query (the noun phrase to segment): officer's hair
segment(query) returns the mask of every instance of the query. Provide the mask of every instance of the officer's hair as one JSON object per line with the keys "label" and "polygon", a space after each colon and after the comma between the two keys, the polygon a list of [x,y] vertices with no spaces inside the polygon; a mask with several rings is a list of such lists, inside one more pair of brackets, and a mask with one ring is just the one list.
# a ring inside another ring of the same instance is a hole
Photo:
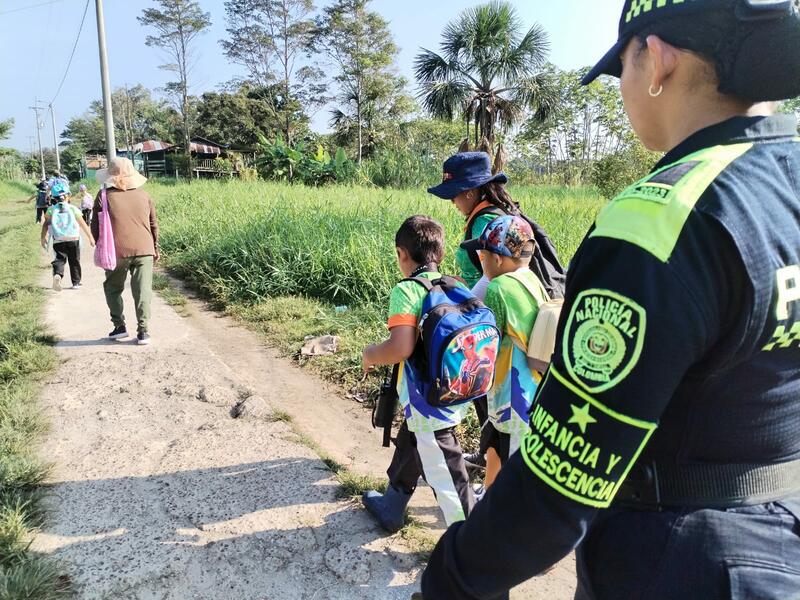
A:
{"label": "officer's hair", "polygon": [[395,238],[395,246],[406,250],[413,261],[421,265],[440,264],[444,256],[444,231],[442,226],[435,220],[429,217],[421,215],[415,215],[406,219],[397,231]]}
{"label": "officer's hair", "polygon": [[689,16],[667,18],[649,25],[637,33],[640,54],[645,48],[648,35],[655,35],[669,44],[697,55],[708,65],[707,69],[699,69],[690,85],[700,87],[703,83],[714,82],[719,93],[742,102],[752,104],[758,102],[785,99],[797,96],[800,92],[800,21],[795,17],[769,21],[739,21],[733,9],[694,13]]}
{"label": "officer's hair", "polygon": [[699,70],[691,82],[694,87],[706,83],[716,83],[719,92],[734,95],[725,85],[730,76],[736,49],[730,47],[731,32],[735,24],[735,18],[728,12],[714,11],[709,13],[692,14],[690,19],[683,17],[668,18],[647,26],[636,35],[639,46],[637,54],[641,55],[647,48],[646,37],[653,35],[678,48],[685,49],[700,57],[707,66]]}

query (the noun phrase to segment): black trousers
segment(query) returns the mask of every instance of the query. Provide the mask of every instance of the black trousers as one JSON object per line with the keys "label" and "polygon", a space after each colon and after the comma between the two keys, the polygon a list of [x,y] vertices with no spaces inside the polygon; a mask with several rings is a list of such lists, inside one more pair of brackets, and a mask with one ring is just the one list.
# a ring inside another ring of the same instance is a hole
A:
{"label": "black trousers", "polygon": [[481,427],[481,433],[478,452],[481,456],[485,455],[491,445],[491,440],[492,438],[491,431],[487,431],[486,425],[488,418],[488,401],[487,396],[483,396],[473,401],[474,408],[475,408],[479,424]]}
{"label": "black trousers", "polygon": [[417,434],[409,431],[405,420],[399,429],[395,442],[395,451],[387,473],[391,485],[397,489],[406,493],[413,493],[421,475],[433,490],[448,525],[467,517],[475,504],[474,494],[470,485],[463,454],[452,427],[433,432],[421,432]]}
{"label": "black trousers", "polygon": [[92,209],[82,209],[82,213],[84,220],[87,224],[87,225],[91,223],[91,221]]}
{"label": "black trousers", "polygon": [[49,207],[47,206],[41,207],[37,206],[36,209],[36,223],[40,223],[44,214],[45,214]]}
{"label": "black trousers", "polygon": [[52,262],[53,270],[53,275],[60,275],[63,279],[65,263],[69,263],[70,276],[72,284],[77,286],[81,281],[80,248],[79,241],[56,242],[53,245],[53,249],[56,255],[56,259]]}

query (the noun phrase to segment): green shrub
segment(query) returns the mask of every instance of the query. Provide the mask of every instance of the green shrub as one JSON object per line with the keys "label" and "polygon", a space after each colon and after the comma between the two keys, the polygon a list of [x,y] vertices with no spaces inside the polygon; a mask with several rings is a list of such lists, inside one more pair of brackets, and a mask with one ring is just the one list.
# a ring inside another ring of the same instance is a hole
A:
{"label": "green shrub", "polygon": [[259,153],[256,159],[256,167],[260,175],[265,179],[275,181],[300,183],[310,186],[318,186],[336,182],[343,183],[352,182],[356,174],[356,165],[346,157],[345,151],[339,147],[332,159],[320,143],[313,150],[303,142],[299,142],[293,146],[289,146],[279,138],[274,142],[269,142],[262,136],[259,143]]}
{"label": "green shrub", "polygon": [[636,141],[621,152],[607,156],[599,160],[594,164],[590,177],[592,185],[596,186],[606,198],[613,198],[625,188],[646,175],[661,157],[658,153],[649,152],[640,142]]}
{"label": "green shrub", "polygon": [[442,162],[429,154],[421,153],[406,149],[383,149],[362,164],[362,171],[366,179],[376,186],[386,188],[423,188],[438,183],[441,179]]}

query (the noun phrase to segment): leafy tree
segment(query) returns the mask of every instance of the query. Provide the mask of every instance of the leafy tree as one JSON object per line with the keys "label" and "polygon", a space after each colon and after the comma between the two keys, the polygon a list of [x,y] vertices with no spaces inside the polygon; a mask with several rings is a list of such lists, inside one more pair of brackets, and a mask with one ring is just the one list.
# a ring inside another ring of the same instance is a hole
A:
{"label": "leafy tree", "polygon": [[356,167],[341,148],[337,149],[332,159],[321,144],[308,144],[302,141],[292,146],[287,145],[279,137],[273,144],[262,136],[259,141],[259,154],[256,160],[256,166],[260,175],[266,179],[282,181],[298,181],[304,184],[317,186],[333,182],[345,183],[354,180],[357,171]]}
{"label": "leafy tree", "polygon": [[[386,143],[391,148],[398,148],[404,146],[412,149],[420,155],[429,156],[440,163],[453,154],[459,142],[463,137],[463,126],[454,121],[444,121],[426,118],[418,118],[398,123]],[[441,164],[439,164],[438,171],[441,171]]]}
{"label": "leafy tree", "polygon": [[298,67],[297,60],[308,46],[313,32],[313,22],[310,17],[314,9],[313,0],[226,0],[225,5],[229,38],[220,42],[227,57],[233,62],[246,68],[256,90],[270,90],[263,99],[271,104],[272,111],[282,125],[282,135],[290,146],[293,141],[296,127],[302,128],[307,117],[302,106],[315,107],[325,103],[324,87],[320,85],[321,71],[309,65]]}
{"label": "leafy tree", "polygon": [[628,148],[635,138],[625,114],[617,84],[608,78],[600,78],[588,86],[580,86],[580,80],[587,70],[563,71],[549,64],[544,71],[548,86],[556,101],[544,120],[532,116],[527,120],[517,141],[518,147],[527,144],[527,155],[540,165],[546,165],[548,174],[559,172],[566,183],[581,181],[591,172],[594,162],[606,156],[620,153]]}
{"label": "leafy tree", "polygon": [[357,105],[355,97],[350,98],[351,102],[331,111],[331,125],[334,129],[334,140],[337,145],[348,147],[358,144],[362,149],[362,158],[371,156],[379,149],[386,146],[392,136],[392,132],[404,121],[408,114],[415,110],[416,105],[411,97],[405,93],[406,79],[400,77],[373,81],[364,97],[361,126],[357,118],[357,111],[351,110]]}
{"label": "leafy tree", "polygon": [[84,147],[91,150],[98,151],[105,149],[105,133],[102,112],[99,116],[95,111],[96,105],[100,105],[102,111],[101,102],[93,102],[88,110],[81,117],[74,117],[67,122],[61,136],[80,144]]}
{"label": "leafy tree", "polygon": [[[0,180],[17,180],[24,179],[26,174],[26,165],[22,154],[17,150],[9,148],[0,148]],[[38,171],[39,165],[37,161],[34,168]]]}
{"label": "leafy tree", "polygon": [[[213,92],[203,94],[197,104],[197,113],[196,130],[202,136],[224,144],[254,148],[262,136],[268,139],[275,139],[281,135],[282,130],[273,109],[276,105],[281,107],[279,99],[264,100],[274,94],[280,94],[280,85],[275,85],[266,89],[256,88],[244,85],[233,93]],[[294,119],[295,131],[304,131],[307,126],[307,119],[297,114]]]}
{"label": "leafy tree", "polygon": [[419,97],[424,108],[434,117],[451,121],[457,116],[474,125],[475,144],[485,137],[493,146],[497,131],[507,131],[522,121],[528,109],[538,118],[544,118],[554,106],[554,97],[541,70],[545,64],[549,47],[548,36],[541,26],[535,25],[525,33],[521,22],[510,2],[494,1],[487,4],[465,10],[460,16],[445,27],[442,35],[441,54],[423,48],[415,59],[415,72],[420,90]]}
{"label": "leafy tree", "polygon": [[[112,92],[112,103],[116,136],[124,141],[128,147],[139,142],[150,139],[172,141],[180,135],[180,115],[164,101],[154,100],[149,90],[140,84],[132,87],[118,88]],[[102,101],[96,100],[91,102],[88,109],[82,116],[74,118],[67,122],[61,137],[77,142],[88,150],[101,150],[105,148],[105,140]]]}
{"label": "leafy tree", "polygon": [[71,180],[76,180],[80,178],[81,174],[81,162],[86,153],[86,148],[79,143],[72,143],[61,151],[61,156],[62,172],[66,174]]}
{"label": "leafy tree", "polygon": [[[119,137],[125,140],[126,146],[130,148],[135,144],[149,139],[168,140],[176,139],[178,133],[180,120],[178,113],[165,102],[154,100],[149,90],[139,83],[137,86],[118,88],[112,93],[112,101],[115,129],[120,133]],[[92,109],[97,112],[98,116],[102,117],[102,104],[98,102],[92,104]]]}
{"label": "leafy tree", "polygon": [[15,123],[14,119],[12,118],[0,122],[0,141],[7,139],[10,135]]}
{"label": "leafy tree", "polygon": [[406,83],[393,70],[393,63],[398,50],[392,39],[388,24],[380,15],[367,9],[372,0],[337,0],[325,8],[317,19],[311,48],[325,54],[337,72],[333,78],[339,89],[338,98],[341,106],[333,112],[333,125],[346,129],[351,126],[355,134],[357,162],[361,163],[364,151],[364,135],[365,121],[377,121],[377,110],[394,105],[393,99]]}
{"label": "leafy tree", "polygon": [[164,51],[169,61],[160,67],[177,74],[178,80],[167,84],[166,90],[177,99],[178,108],[181,116],[183,141],[185,153],[190,155],[190,146],[192,115],[189,88],[189,76],[193,60],[192,46],[197,37],[211,25],[210,13],[203,12],[198,2],[194,0],[155,0],[160,8],[145,9],[138,19],[143,26],[155,28],[157,35],[147,35],[146,42],[147,46],[157,47]]}

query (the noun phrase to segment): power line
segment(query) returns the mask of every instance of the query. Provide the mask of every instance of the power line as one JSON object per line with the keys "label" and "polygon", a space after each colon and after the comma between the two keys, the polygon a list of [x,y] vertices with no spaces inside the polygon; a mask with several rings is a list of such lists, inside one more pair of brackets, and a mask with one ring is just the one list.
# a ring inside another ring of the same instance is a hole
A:
{"label": "power line", "polygon": [[55,94],[50,102],[51,106],[58,96],[67,77],[82,32],[90,0],[86,0],[86,1],[78,33],[69,58],[68,63],[63,76]]}
{"label": "power line", "polygon": [[50,5],[55,4],[63,0],[51,0],[51,1],[29,6],[26,6],[0,12],[0,15],[4,15],[18,12],[26,10]]}

